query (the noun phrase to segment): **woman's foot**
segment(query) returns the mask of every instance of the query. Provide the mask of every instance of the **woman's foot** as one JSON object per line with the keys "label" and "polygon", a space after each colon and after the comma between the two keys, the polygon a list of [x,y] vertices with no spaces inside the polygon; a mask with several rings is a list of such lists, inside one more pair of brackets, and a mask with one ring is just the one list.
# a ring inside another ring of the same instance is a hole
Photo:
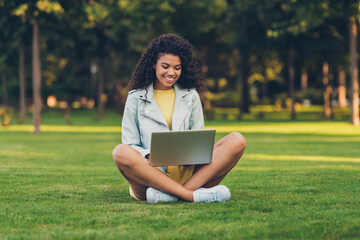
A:
{"label": "woman's foot", "polygon": [[230,191],[226,186],[220,185],[218,185],[211,188],[200,188],[194,191],[193,196],[194,202],[225,202],[229,200],[231,196]]}
{"label": "woman's foot", "polygon": [[146,197],[147,201],[149,204],[153,204],[161,202],[173,202],[178,200],[179,199],[175,196],[167,194],[151,187],[147,189],[146,193]]}

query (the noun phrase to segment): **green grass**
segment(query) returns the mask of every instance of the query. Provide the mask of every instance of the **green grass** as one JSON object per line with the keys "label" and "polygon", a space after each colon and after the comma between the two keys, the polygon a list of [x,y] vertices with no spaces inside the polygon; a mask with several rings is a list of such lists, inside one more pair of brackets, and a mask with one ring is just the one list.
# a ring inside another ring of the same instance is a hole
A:
{"label": "green grass", "polygon": [[232,197],[229,202],[205,204],[180,202],[154,205],[136,201],[129,196],[127,183],[117,170],[112,160],[111,153],[113,147],[121,141],[120,128],[121,118],[109,111],[105,120],[96,123],[91,112],[72,112],[73,125],[67,126],[59,113],[55,111],[44,114],[43,134],[33,136],[30,119],[22,126],[14,125],[7,128],[0,128],[0,239],[125,239],[129,238],[146,239],[249,239],[253,238],[320,239],[360,239],[360,129],[345,122],[313,121],[216,121],[207,122],[207,128],[217,128],[217,140],[231,131],[241,131],[247,139],[247,149],[242,159],[222,182],[231,189]]}
{"label": "green grass", "polygon": [[[215,108],[214,118],[218,120],[235,120],[239,119],[247,121],[248,120],[289,120],[291,117],[290,109],[284,108],[276,109],[274,105],[254,105],[250,107],[250,113],[245,113],[241,115],[238,108]],[[324,114],[324,107],[320,105],[305,106],[298,103],[295,108],[296,114],[296,119],[303,121],[326,120]],[[342,109],[338,107],[332,107],[332,120],[338,120],[342,121],[350,119],[350,109],[346,108]]]}

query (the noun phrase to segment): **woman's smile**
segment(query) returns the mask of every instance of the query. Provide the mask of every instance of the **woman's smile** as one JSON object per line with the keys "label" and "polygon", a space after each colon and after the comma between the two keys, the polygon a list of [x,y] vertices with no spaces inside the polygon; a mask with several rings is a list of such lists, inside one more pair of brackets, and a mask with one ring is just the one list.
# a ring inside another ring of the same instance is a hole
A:
{"label": "woman's smile", "polygon": [[170,82],[175,81],[176,78],[174,77],[170,77],[164,76],[164,78]]}

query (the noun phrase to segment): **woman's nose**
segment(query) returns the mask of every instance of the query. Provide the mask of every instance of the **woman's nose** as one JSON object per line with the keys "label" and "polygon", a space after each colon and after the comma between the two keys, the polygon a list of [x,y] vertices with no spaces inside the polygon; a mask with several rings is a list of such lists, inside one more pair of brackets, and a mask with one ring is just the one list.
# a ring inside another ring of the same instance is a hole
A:
{"label": "woman's nose", "polygon": [[170,68],[168,72],[169,75],[174,75],[174,71],[173,68]]}

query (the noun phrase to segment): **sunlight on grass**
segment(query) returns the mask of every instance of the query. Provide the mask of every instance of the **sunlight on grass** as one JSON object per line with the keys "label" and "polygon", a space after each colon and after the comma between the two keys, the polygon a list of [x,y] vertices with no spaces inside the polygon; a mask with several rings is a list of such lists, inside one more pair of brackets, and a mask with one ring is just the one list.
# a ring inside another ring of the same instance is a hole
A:
{"label": "sunlight on grass", "polygon": [[254,172],[258,172],[279,171],[285,172],[290,171],[309,171],[313,170],[317,171],[322,170],[332,170],[341,171],[345,170],[347,171],[351,171],[352,173],[360,171],[360,167],[356,167],[349,165],[344,164],[340,165],[331,165],[325,164],[323,165],[316,165],[296,166],[298,165],[290,166],[286,166],[280,167],[276,165],[272,167],[273,166],[266,165],[268,166],[250,167],[240,167],[236,166],[233,170],[233,171],[238,172],[242,172],[246,171],[246,172],[250,171]]}
{"label": "sunlight on grass", "polygon": [[[77,126],[55,125],[42,125],[41,127],[41,131],[44,132],[80,132],[78,133],[85,132],[93,133],[100,132],[104,133],[108,132],[113,133],[122,131],[120,126]],[[13,132],[33,132],[34,129],[32,125],[11,125],[13,126],[4,127],[0,127],[1,132],[2,131]]]}
{"label": "sunlight on grass", "polygon": [[[208,129],[215,129],[219,133],[226,133],[234,131],[244,133],[281,133],[285,134],[290,133],[302,133],[328,135],[337,135],[360,136],[360,128],[354,126],[348,123],[342,122],[280,122],[276,123],[262,122],[251,123],[247,122],[237,122],[227,125],[212,125],[210,122],[207,126]],[[121,132],[121,126],[77,126],[55,125],[42,125],[41,128],[42,132],[68,132],[91,133],[112,133]],[[0,131],[9,132],[33,132],[33,126],[29,125],[13,125],[6,127],[0,127]]]}
{"label": "sunlight on grass", "polygon": [[360,129],[347,123],[339,122],[296,122],[274,123],[258,123],[254,124],[250,123],[246,123],[242,124],[241,121],[238,125],[222,126],[208,126],[208,128],[215,128],[218,133],[224,133],[228,132],[235,131],[243,133],[281,133],[285,134],[304,133],[312,134],[331,135],[341,135],[356,136],[360,136]]}
{"label": "sunlight on grass", "polygon": [[249,160],[257,160],[288,161],[316,161],[337,162],[353,162],[360,163],[360,158],[358,157],[353,158],[349,157],[344,157],[324,156],[314,156],[294,155],[279,155],[259,154],[248,154],[244,155],[246,156],[245,158]]}
{"label": "sunlight on grass", "polygon": [[[35,163],[30,162],[26,162],[26,166],[23,161],[18,163],[20,164],[9,163],[11,164],[0,164],[1,170],[8,170],[12,168],[18,168],[22,169],[31,168],[31,174],[40,174],[44,172],[45,171],[50,172],[54,171],[61,172],[67,172],[71,173],[84,171],[91,172],[96,172],[97,170],[108,171],[109,169],[113,170],[113,167],[101,167],[97,166],[97,168],[95,171],[93,166],[88,166],[68,165],[61,165],[63,166],[56,165],[52,165],[40,166]],[[28,172],[27,170],[23,170],[24,173]]]}
{"label": "sunlight on grass", "polygon": [[[13,151],[9,150],[8,152],[6,149],[1,148],[0,157],[23,157],[23,152]],[[27,157],[47,157],[56,156],[56,154],[54,153],[49,153],[31,152],[27,152]]]}

